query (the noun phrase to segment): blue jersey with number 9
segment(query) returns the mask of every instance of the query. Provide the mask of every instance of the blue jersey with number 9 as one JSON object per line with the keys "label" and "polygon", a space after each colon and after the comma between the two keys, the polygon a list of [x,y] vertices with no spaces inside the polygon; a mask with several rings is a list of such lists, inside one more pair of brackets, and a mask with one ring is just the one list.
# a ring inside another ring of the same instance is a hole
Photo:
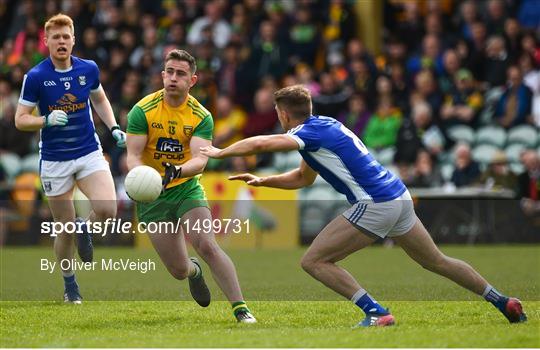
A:
{"label": "blue jersey with number 9", "polygon": [[37,106],[40,115],[47,115],[54,110],[62,110],[68,114],[68,124],[64,126],[58,126],[48,127],[41,130],[40,153],[42,159],[50,161],[65,161],[79,158],[100,149],[99,139],[95,133],[95,128],[93,123],[89,97],[91,91],[95,91],[100,88],[99,70],[95,62],[71,56],[72,66],[65,70],[56,70],[50,58],[44,60],[30,70],[24,77],[19,103],[32,107]]}
{"label": "blue jersey with number 9", "polygon": [[308,165],[320,174],[323,179],[339,192],[345,195],[350,203],[355,203],[362,200],[368,200],[376,202],[383,202],[398,198],[406,191],[406,187],[400,179],[376,161],[359,138],[350,130],[338,121],[332,118],[321,116],[310,116],[304,123],[288,131],[288,135],[295,139],[299,145],[299,152]]}

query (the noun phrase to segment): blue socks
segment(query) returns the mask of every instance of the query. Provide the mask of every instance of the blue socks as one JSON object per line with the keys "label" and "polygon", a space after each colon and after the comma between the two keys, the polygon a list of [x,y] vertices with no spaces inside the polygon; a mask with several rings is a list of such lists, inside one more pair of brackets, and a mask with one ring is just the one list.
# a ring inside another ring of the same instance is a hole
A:
{"label": "blue socks", "polygon": [[362,288],[356,292],[351,299],[352,302],[360,308],[367,314],[388,314],[388,310],[384,308],[375,300],[367,293],[367,291]]}
{"label": "blue socks", "polygon": [[483,294],[482,295],[486,301],[490,302],[502,312],[504,312],[506,304],[509,298],[505,296],[496,290],[495,288],[488,284]]}
{"label": "blue socks", "polygon": [[64,273],[63,271],[63,275],[64,283],[66,291],[69,290],[75,290],[79,288],[75,279],[75,275],[73,271],[72,271],[68,273]]}

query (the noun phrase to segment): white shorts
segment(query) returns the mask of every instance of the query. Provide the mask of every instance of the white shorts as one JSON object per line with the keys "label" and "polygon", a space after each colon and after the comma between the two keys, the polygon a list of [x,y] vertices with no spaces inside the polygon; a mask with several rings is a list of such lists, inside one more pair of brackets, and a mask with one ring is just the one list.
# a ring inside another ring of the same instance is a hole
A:
{"label": "white shorts", "polygon": [[77,159],[65,161],[53,161],[41,160],[40,165],[40,176],[45,195],[50,196],[57,196],[65,193],[72,189],[76,180],[79,180],[95,172],[104,170],[110,172],[110,167],[101,150],[97,150],[82,157]]}
{"label": "white shorts", "polygon": [[358,202],[342,214],[345,218],[361,231],[376,238],[392,237],[402,235],[406,233],[412,228],[416,221],[416,216],[412,199],[409,192],[407,190],[399,197],[393,200],[379,203],[363,201]]}

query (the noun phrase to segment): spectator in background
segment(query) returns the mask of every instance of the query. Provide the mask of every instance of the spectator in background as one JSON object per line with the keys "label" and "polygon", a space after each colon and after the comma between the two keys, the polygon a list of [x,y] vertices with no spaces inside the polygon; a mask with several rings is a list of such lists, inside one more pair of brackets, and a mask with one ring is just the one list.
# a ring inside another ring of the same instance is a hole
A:
{"label": "spectator in background", "polygon": [[313,113],[317,115],[334,116],[341,114],[347,107],[347,102],[351,94],[350,89],[339,86],[332,74],[325,72],[319,76],[320,84],[320,92],[318,96],[313,97]]}
{"label": "spectator in background", "polygon": [[520,69],[516,66],[511,66],[507,72],[508,83],[504,91],[497,104],[495,114],[495,118],[498,124],[506,128],[508,128],[528,122],[530,117],[532,100],[532,91],[524,84]]}
{"label": "spectator in background", "polygon": [[256,92],[254,99],[254,109],[248,116],[248,120],[243,130],[244,137],[249,137],[258,135],[271,133],[275,127],[278,120],[274,105],[272,91],[268,89],[262,88]]}
{"label": "spectator in background", "polygon": [[453,39],[448,31],[444,30],[443,22],[441,14],[435,12],[431,12],[425,15],[424,22],[425,36],[432,35],[438,38],[442,49],[445,49],[451,46]]}
{"label": "spectator in background", "polygon": [[413,172],[413,176],[408,185],[412,187],[437,187],[443,185],[443,179],[441,174],[439,170],[434,163],[432,156],[430,153],[424,150],[420,150],[417,155]]}
{"label": "spectator in background", "polygon": [[219,95],[217,99],[217,112],[214,119],[214,133],[213,144],[217,147],[224,148],[235,142],[239,141],[242,137],[242,131],[246,124],[247,120],[247,113],[241,108],[234,105],[232,99],[227,95]]}
{"label": "spectator in background", "polygon": [[186,43],[185,25],[180,22],[173,22],[170,26],[165,39],[165,44],[173,46],[177,48],[181,48],[185,47]]}
{"label": "spectator in background", "polygon": [[[102,22],[100,22],[97,28],[100,34],[100,40],[102,40],[103,44],[108,50],[117,45],[119,40],[120,34],[123,24],[123,20],[121,11],[117,7],[113,5],[108,5],[103,7],[105,12],[101,18]],[[144,27],[142,28],[155,28],[153,24],[152,26]],[[98,4],[107,3],[107,1],[102,1]]]}
{"label": "spectator in background", "polygon": [[471,70],[475,75],[476,80],[480,81],[484,81],[484,66],[486,58],[485,48],[486,48],[487,31],[484,23],[480,21],[477,21],[472,24],[471,28],[471,32],[472,36],[471,40],[467,42],[468,44],[469,53],[466,57],[466,61],[465,66]]}
{"label": "spectator in background", "polygon": [[515,174],[509,169],[506,154],[502,151],[497,151],[494,155],[488,167],[482,174],[479,180],[479,182],[489,189],[496,188],[501,188],[511,190],[515,190],[517,183],[517,178]]}
{"label": "spectator in background", "polygon": [[[347,62],[357,59],[363,60],[368,65],[368,69],[372,72],[376,72],[377,68],[374,61],[373,56],[370,54],[361,40],[357,38],[352,38],[347,42],[345,55]],[[404,59],[405,53],[405,47],[402,43],[398,42],[394,42],[395,46],[389,45],[388,54],[389,60],[393,62],[398,61]]]}
{"label": "spectator in background", "polygon": [[197,83],[191,88],[190,93],[214,115],[216,112],[216,104],[218,92],[217,93],[217,88],[212,70],[208,67],[206,67],[201,69],[197,68]]}
{"label": "spectator in background", "polygon": [[422,50],[421,54],[413,56],[407,61],[407,71],[410,77],[414,77],[420,70],[430,69],[434,70],[437,74],[441,74],[443,71],[443,61],[441,44],[439,38],[435,35],[431,34],[424,37],[422,41]]}
{"label": "spectator in background", "polygon": [[104,65],[109,59],[107,50],[99,45],[98,33],[95,27],[89,27],[84,30],[82,38],[82,42],[77,44],[75,47],[80,56],[86,59],[94,60],[98,66]]}
{"label": "spectator in background", "polygon": [[318,96],[320,92],[320,85],[314,78],[314,73],[312,68],[308,65],[303,63],[298,63],[295,68],[295,74],[299,84],[301,84],[310,91],[311,96],[314,97]]}
{"label": "spectator in background", "polygon": [[0,120],[5,116],[10,113],[14,113],[18,103],[18,95],[14,92],[10,83],[6,78],[0,76]]}
{"label": "spectator in background", "polygon": [[290,35],[291,48],[292,56],[290,57],[291,63],[304,62],[312,66],[316,57],[320,39],[316,23],[312,22],[310,10],[306,7],[299,7],[294,14],[294,21],[289,31]]}
{"label": "spectator in background", "polygon": [[158,34],[157,30],[153,27],[149,27],[144,29],[142,41],[142,44],[137,47],[131,54],[128,51],[126,54],[129,58],[129,63],[131,67],[137,67],[141,60],[143,55],[147,52],[151,53],[155,62],[161,62],[164,55],[164,48],[162,44],[158,40]]}
{"label": "spectator in background", "polygon": [[408,114],[410,108],[409,103],[409,87],[407,83],[405,73],[405,69],[403,65],[398,62],[391,64],[389,72],[392,84],[392,88],[394,99],[396,105],[404,114]]}
{"label": "spectator in background", "polygon": [[28,40],[34,40],[34,48],[35,52],[25,53],[32,55],[39,55],[35,59],[37,63],[47,55],[48,51],[44,43],[44,29],[39,26],[37,20],[33,18],[31,18],[26,21],[25,26],[16,34],[12,50],[8,57],[8,64],[13,65],[19,64],[23,56],[24,58],[26,45]]}
{"label": "spectator in background", "polygon": [[527,150],[521,154],[521,161],[525,168],[524,172],[518,176],[518,195],[522,200],[521,204],[524,212],[528,215],[540,212],[540,157],[535,150]]}
{"label": "spectator in background", "polygon": [[506,18],[506,11],[504,2],[501,0],[489,0],[487,3],[487,30],[490,35],[502,35],[504,31],[504,27]]}
{"label": "spectator in background", "polygon": [[461,66],[460,59],[457,52],[453,49],[449,49],[444,52],[443,58],[443,72],[439,75],[438,82],[439,87],[442,94],[445,95],[451,93],[455,88],[455,76]]}
{"label": "spectator in background", "polygon": [[201,33],[206,28],[210,28],[211,36],[210,38],[215,46],[220,49],[225,47],[229,41],[231,34],[231,28],[229,23],[223,18],[221,4],[217,1],[213,0],[205,3],[205,15],[195,20],[192,25],[188,33],[187,40],[188,44],[195,46],[201,44]]}
{"label": "spectator in background", "polygon": [[484,80],[488,87],[490,88],[502,86],[505,84],[505,73],[510,64],[508,53],[506,49],[504,40],[502,36],[493,36],[488,39],[486,47],[486,59],[484,65]]}
{"label": "spectator in background", "polygon": [[326,16],[325,21],[325,25],[323,29],[323,41],[327,44],[330,51],[335,49],[344,47],[344,43],[346,43],[356,35],[356,19],[354,11],[352,11],[349,5],[343,0],[331,0],[328,10],[324,15]]}
{"label": "spectator in background", "polygon": [[347,111],[342,113],[338,115],[337,119],[344,125],[352,131],[358,136],[363,135],[366,126],[371,116],[371,112],[367,108],[365,97],[359,94],[354,94],[349,98],[348,103],[348,107]]}
{"label": "spectator in background", "polygon": [[398,131],[400,127],[402,117],[401,113],[393,104],[391,98],[384,98],[384,97],[379,100],[378,106],[375,112],[368,122],[364,131],[362,139],[365,145],[370,148],[376,149],[383,148],[395,145]]}
{"label": "spectator in background", "polygon": [[431,108],[431,112],[434,118],[434,121],[439,122],[439,114],[443,101],[443,97],[438,89],[436,81],[434,76],[431,70],[425,69],[418,73],[415,78],[415,91],[419,96],[419,97],[425,101],[429,104]]}
{"label": "spectator in background", "polygon": [[285,46],[276,40],[276,29],[270,21],[263,21],[260,26],[259,31],[259,36],[255,39],[247,65],[250,69],[249,76],[256,82],[268,75],[280,80],[287,70],[288,68],[288,53]]}
{"label": "spectator in background", "polygon": [[508,53],[511,64],[515,64],[518,58],[520,53],[521,37],[521,29],[518,22],[516,18],[507,18],[504,25],[504,35],[503,35],[505,42],[506,50]]}
{"label": "spectator in background", "polygon": [[[357,58],[351,61],[349,65],[349,74],[345,83],[348,87],[352,88],[355,92],[360,93],[366,96],[369,109],[375,109],[376,105],[375,77],[370,70],[367,61]],[[321,89],[322,91],[323,79],[323,75],[320,76]]]}
{"label": "spectator in background", "polygon": [[32,145],[36,143],[31,141],[36,138],[37,132],[25,132],[18,130],[15,126],[14,119],[17,105],[14,106],[10,106],[5,110],[5,114],[0,119],[0,153],[5,152],[11,152],[17,154],[20,158],[30,154]]}
{"label": "spectator in background", "polygon": [[462,37],[468,41],[472,40],[472,24],[479,20],[477,5],[475,1],[471,0],[467,0],[462,2],[460,6],[460,16],[458,26]]}
{"label": "spectator in background", "polygon": [[233,43],[239,45],[244,42],[249,42],[250,40],[249,36],[252,31],[252,29],[248,20],[248,16],[246,12],[246,7],[241,3],[237,3],[232,6],[232,14],[230,22],[231,26],[231,37],[229,43]]}
{"label": "spectator in background", "polygon": [[248,98],[245,96],[240,96],[238,92],[242,91],[241,87],[242,81],[242,71],[240,53],[240,47],[235,44],[228,44],[223,51],[222,58],[223,58],[219,69],[216,74],[216,79],[218,91],[221,94],[227,95],[231,97],[234,103],[248,104]]}
{"label": "spectator in background", "polygon": [[461,143],[457,145],[454,152],[455,158],[455,163],[454,161],[455,169],[451,178],[451,182],[457,187],[469,186],[475,183],[478,179],[481,174],[479,164],[471,158],[471,154],[469,145]]}
{"label": "spectator in background", "polygon": [[397,33],[401,41],[405,43],[409,52],[413,52],[419,49],[418,44],[418,39],[416,38],[421,38],[423,34],[422,24],[418,7],[418,2],[414,1],[406,1],[403,3],[404,9],[404,20],[400,21],[397,27],[396,33]]}
{"label": "spectator in background", "polygon": [[459,124],[464,124],[475,127],[479,113],[483,105],[483,97],[481,93],[475,89],[475,85],[472,74],[471,72],[465,69],[460,69],[455,75],[455,88],[446,96],[444,105],[441,109],[441,118],[442,122],[445,126],[445,129],[452,125]]}

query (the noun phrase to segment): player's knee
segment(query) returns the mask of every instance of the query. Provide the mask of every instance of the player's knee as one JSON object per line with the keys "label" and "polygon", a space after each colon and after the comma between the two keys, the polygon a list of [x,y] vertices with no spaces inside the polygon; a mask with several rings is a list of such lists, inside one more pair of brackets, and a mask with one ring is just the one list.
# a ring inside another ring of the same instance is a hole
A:
{"label": "player's knee", "polygon": [[112,202],[110,203],[102,203],[98,206],[93,209],[97,220],[105,220],[109,218],[115,218],[117,212],[116,203]]}
{"label": "player's knee", "polygon": [[301,261],[300,263],[303,270],[311,275],[312,274],[315,272],[317,263],[316,262],[315,260],[308,256],[304,256]]}
{"label": "player's knee", "polygon": [[169,267],[168,268],[168,269],[170,273],[174,278],[179,280],[183,280],[189,277],[189,265],[186,264],[185,266],[183,265],[177,265]]}
{"label": "player's knee", "polygon": [[195,246],[195,250],[196,250],[199,256],[200,256],[206,261],[210,260],[219,254],[220,249],[216,242],[208,240],[207,242],[206,240],[204,241],[199,242],[199,244]]}

